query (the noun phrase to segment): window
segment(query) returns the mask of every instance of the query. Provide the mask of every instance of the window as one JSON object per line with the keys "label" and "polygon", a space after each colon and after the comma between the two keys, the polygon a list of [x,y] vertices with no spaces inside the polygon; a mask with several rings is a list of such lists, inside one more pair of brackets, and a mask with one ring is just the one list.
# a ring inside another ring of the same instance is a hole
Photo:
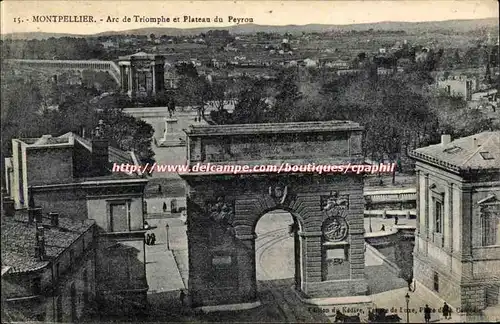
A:
{"label": "window", "polygon": [[109,230],[112,232],[122,232],[129,231],[130,211],[130,202],[126,202],[122,203],[115,203],[110,205],[110,219]]}
{"label": "window", "polygon": [[33,295],[41,295],[41,278],[37,277],[39,278],[36,278],[32,279],[32,289]]}
{"label": "window", "polygon": [[500,245],[500,204],[492,204],[490,205],[482,206],[481,209],[482,236],[482,246],[489,246]]}
{"label": "window", "polygon": [[493,155],[489,152],[485,151],[486,152],[480,152],[481,157],[485,160],[492,160],[494,159]]}
{"label": "window", "polygon": [[435,201],[435,232],[438,233],[442,233],[443,231],[443,206],[442,202],[438,201]]}
{"label": "window", "polygon": [[434,286],[434,290],[437,292],[439,292],[439,274],[436,272],[434,272],[433,280]]}
{"label": "window", "polygon": [[453,147],[445,149],[444,152],[451,154],[454,154],[462,151],[462,148],[457,146],[453,146]]}

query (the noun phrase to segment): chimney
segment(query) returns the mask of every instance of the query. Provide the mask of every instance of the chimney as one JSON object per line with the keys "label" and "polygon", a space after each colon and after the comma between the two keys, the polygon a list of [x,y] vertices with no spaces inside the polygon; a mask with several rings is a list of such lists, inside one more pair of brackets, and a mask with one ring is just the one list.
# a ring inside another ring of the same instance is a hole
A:
{"label": "chimney", "polygon": [[478,144],[478,142],[477,138],[473,138],[473,148],[476,148],[481,145]]}
{"label": "chimney", "polygon": [[39,260],[43,261],[45,257],[45,241],[44,230],[43,226],[37,226],[36,229],[36,235],[35,254],[35,258],[39,259]]}
{"label": "chimney", "polygon": [[7,191],[3,186],[1,190],[2,208],[2,217],[5,216],[10,217],[14,216],[14,212],[15,210],[14,205],[14,200],[10,197],[7,195]]}
{"label": "chimney", "polygon": [[58,213],[50,212],[49,215],[51,222],[51,226],[57,227],[59,224],[59,215]]}
{"label": "chimney", "polygon": [[108,147],[109,143],[104,137],[104,124],[102,120],[99,120],[99,124],[96,128],[94,136],[92,140],[92,156],[91,158],[92,168],[94,175],[99,176],[106,175],[108,172],[109,156]]}
{"label": "chimney", "polygon": [[446,145],[450,143],[451,141],[451,135],[447,134],[443,134],[442,136],[441,134],[441,143],[442,145]]}
{"label": "chimney", "polygon": [[34,216],[36,223],[42,223],[42,208],[38,206],[34,208],[33,209]]}

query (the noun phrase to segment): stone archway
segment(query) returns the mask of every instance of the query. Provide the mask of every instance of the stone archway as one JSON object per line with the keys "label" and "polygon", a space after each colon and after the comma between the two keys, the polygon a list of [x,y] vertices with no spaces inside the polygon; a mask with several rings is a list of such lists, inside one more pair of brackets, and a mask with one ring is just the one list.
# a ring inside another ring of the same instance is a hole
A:
{"label": "stone archway", "polygon": [[[277,205],[275,208],[267,209],[260,215],[256,219],[253,230],[255,241],[256,271],[256,282],[262,281],[275,280],[282,281],[293,277],[284,274],[293,269],[294,288],[300,292],[302,279],[301,274],[301,266],[300,239],[299,234],[302,230],[302,220],[291,210],[285,206]],[[293,243],[292,260],[279,259],[277,264],[270,265],[262,262],[262,257],[266,256],[263,251],[275,249],[277,244],[279,247],[280,255],[285,257],[290,255],[286,241],[290,242],[290,239]],[[272,224],[268,223],[273,220],[277,220]],[[290,260],[293,264],[290,269]],[[263,250],[258,254],[259,248]],[[287,269],[279,269],[279,267],[284,267]],[[259,245],[258,240],[263,240]],[[274,273],[278,269],[278,273]]]}
{"label": "stone archway", "polygon": [[[283,209],[291,213],[296,223],[296,242],[298,247],[296,261],[297,289],[304,295],[311,298],[348,296],[366,294],[367,286],[364,277],[363,175],[358,174],[276,173],[270,172],[238,174],[217,171],[202,173],[186,173],[181,175],[187,182],[187,211],[189,262],[189,291],[194,306],[207,306],[255,302],[257,298],[255,253],[255,227],[260,217],[272,209]],[[192,126],[188,133],[188,146],[189,164],[193,167],[199,163],[216,165],[270,165],[274,163],[309,164],[346,165],[350,163],[361,163],[361,126],[350,122],[307,123],[217,126]]]}

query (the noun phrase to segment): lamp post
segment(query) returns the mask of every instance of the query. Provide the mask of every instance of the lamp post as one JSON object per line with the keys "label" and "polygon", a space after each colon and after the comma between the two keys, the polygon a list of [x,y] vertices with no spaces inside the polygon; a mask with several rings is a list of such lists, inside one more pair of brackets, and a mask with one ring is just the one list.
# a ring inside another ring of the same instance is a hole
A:
{"label": "lamp post", "polygon": [[166,230],[166,246],[167,250],[170,250],[169,245],[169,226],[167,222],[165,226]]}
{"label": "lamp post", "polygon": [[406,313],[407,317],[406,322],[409,323],[409,305],[410,297],[408,293],[405,295],[406,305]]}
{"label": "lamp post", "polygon": [[[370,211],[371,209],[371,203],[372,205],[371,197],[367,196],[365,197],[366,209],[366,210]],[[370,212],[369,217],[369,231],[371,234],[372,230],[372,215]]]}

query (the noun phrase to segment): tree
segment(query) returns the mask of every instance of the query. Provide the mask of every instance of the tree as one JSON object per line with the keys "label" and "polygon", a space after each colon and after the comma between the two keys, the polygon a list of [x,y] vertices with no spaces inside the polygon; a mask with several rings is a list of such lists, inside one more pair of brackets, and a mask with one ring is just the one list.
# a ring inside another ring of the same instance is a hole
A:
{"label": "tree", "polygon": [[463,98],[459,97],[452,97],[440,93],[429,98],[430,106],[432,112],[436,117],[436,132],[449,134],[456,138],[459,137],[463,137],[484,131],[493,130],[498,130],[498,123],[496,124],[483,112],[478,109],[471,109],[467,108],[467,104]]}
{"label": "tree", "polygon": [[204,117],[205,110],[207,102],[212,99],[212,94],[210,85],[208,81],[202,76],[194,76],[190,77],[185,75],[180,77],[178,85],[178,88],[183,90],[178,92],[177,91],[176,101],[180,103],[180,105],[185,106],[192,106],[197,108],[199,118]]}
{"label": "tree", "polygon": [[[25,81],[2,71],[2,90],[1,94],[2,114],[2,153],[3,157],[11,154],[11,138],[38,137],[45,134],[60,135],[70,131],[81,135],[83,130],[88,134],[96,126],[99,119],[103,119],[109,127],[108,135],[113,146],[125,150],[134,150],[141,159],[150,159],[154,156],[151,146],[153,128],[147,124],[123,113],[121,109],[125,101],[122,95],[116,94],[101,98],[96,95],[100,94],[94,89],[78,86],[60,85],[48,87],[42,87],[47,83],[41,80]],[[57,109],[47,109],[48,97]],[[23,92],[23,96],[18,95]]]}
{"label": "tree", "polygon": [[253,85],[255,86],[242,92],[239,96],[233,112],[228,122],[234,124],[258,123],[267,122],[268,120],[267,115],[269,107],[263,94],[263,89],[259,88],[258,85]]}
{"label": "tree", "polygon": [[293,112],[297,105],[298,101],[302,99],[297,82],[297,77],[296,73],[289,73],[287,70],[279,74],[277,82],[275,98],[275,102],[270,109],[268,115],[271,122],[283,122],[292,121]]}
{"label": "tree", "polygon": [[454,58],[453,62],[456,67],[460,66],[461,62],[462,64],[460,54],[458,49],[456,49],[454,53]]}

